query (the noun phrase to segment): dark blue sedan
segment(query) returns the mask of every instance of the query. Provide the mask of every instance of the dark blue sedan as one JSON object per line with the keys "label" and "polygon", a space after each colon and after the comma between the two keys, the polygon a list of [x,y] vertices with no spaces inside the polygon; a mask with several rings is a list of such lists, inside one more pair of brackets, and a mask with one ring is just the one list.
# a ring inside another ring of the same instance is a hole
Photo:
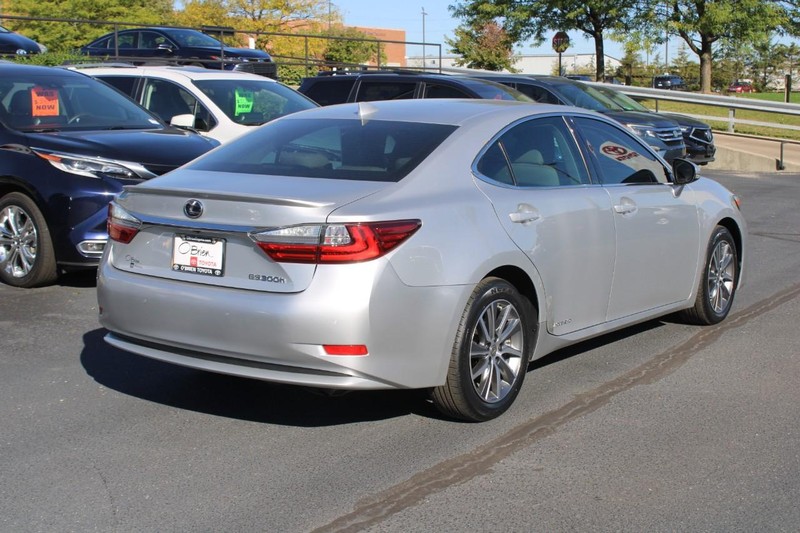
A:
{"label": "dark blue sedan", "polygon": [[63,270],[96,266],[107,242],[106,220],[108,203],[128,184],[136,184],[176,168],[215,147],[219,143],[194,133],[170,127],[123,95],[102,82],[77,72],[51,67],[41,67],[0,62],[0,281],[20,288],[51,284]]}

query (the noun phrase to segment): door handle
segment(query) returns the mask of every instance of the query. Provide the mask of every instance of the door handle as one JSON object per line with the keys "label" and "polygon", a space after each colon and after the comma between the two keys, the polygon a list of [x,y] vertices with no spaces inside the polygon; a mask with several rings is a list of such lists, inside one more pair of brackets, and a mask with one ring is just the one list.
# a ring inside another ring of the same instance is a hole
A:
{"label": "door handle", "polygon": [[638,209],[635,203],[629,198],[623,197],[619,204],[613,206],[614,212],[623,215],[627,215],[635,213]]}
{"label": "door handle", "polygon": [[526,204],[521,204],[517,207],[517,211],[510,213],[509,216],[510,220],[514,223],[519,223],[524,224],[532,222],[540,218],[537,210],[531,206]]}

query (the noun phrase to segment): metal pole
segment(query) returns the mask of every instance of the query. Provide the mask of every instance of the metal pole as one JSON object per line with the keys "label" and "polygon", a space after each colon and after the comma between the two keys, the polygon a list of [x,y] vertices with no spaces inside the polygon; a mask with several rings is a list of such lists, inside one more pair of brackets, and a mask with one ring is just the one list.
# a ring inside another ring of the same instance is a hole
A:
{"label": "metal pole", "polygon": [[422,17],[422,66],[424,71],[426,67],[426,51],[425,18],[427,14],[423,6],[421,11]]}

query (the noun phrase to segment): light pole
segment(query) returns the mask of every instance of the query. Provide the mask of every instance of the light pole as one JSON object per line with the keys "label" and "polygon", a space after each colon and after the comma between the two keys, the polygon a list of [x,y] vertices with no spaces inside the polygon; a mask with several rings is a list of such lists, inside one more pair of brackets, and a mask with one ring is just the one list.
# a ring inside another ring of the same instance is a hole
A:
{"label": "light pole", "polygon": [[426,67],[426,48],[425,41],[426,43],[425,26],[425,18],[427,14],[423,6],[421,11],[422,17],[422,63],[423,71]]}

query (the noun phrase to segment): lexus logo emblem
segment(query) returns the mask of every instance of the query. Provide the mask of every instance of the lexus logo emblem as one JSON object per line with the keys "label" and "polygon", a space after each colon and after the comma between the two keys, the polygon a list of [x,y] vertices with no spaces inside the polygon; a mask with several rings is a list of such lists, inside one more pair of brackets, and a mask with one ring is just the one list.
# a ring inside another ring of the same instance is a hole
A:
{"label": "lexus logo emblem", "polygon": [[191,199],[185,203],[183,211],[185,215],[189,218],[195,219],[200,217],[203,213],[204,207],[201,201],[195,199]]}

